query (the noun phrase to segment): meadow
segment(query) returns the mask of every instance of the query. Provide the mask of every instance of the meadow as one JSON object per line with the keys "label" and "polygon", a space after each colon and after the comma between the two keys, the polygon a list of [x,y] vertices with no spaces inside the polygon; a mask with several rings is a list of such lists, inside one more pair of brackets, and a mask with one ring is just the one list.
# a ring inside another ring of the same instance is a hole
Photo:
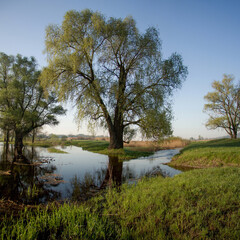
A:
{"label": "meadow", "polygon": [[173,157],[173,159],[169,165],[175,167],[173,166],[177,166],[199,168],[217,167],[224,166],[240,166],[240,139],[218,139],[220,140],[202,141],[194,142],[187,146],[181,150],[180,154]]}
{"label": "meadow", "polygon": [[165,178],[159,177],[147,179],[142,179],[136,186],[130,185],[125,185],[120,189],[109,189],[105,194],[101,194],[87,202],[80,204],[75,203],[55,204],[51,204],[46,207],[40,206],[34,210],[26,208],[18,216],[6,217],[2,218],[0,225],[0,233],[1,239],[155,239],[239,239],[240,233],[239,223],[240,213],[240,204],[239,200],[240,190],[240,168],[227,167],[225,168],[216,168],[195,170],[183,173],[172,178]]}
{"label": "meadow", "polygon": [[[240,192],[240,149],[240,140],[221,139],[219,140],[192,142],[182,149],[179,155],[175,156],[170,165],[177,166],[185,166],[205,169],[195,169],[182,173],[171,178],[164,178],[160,176],[140,179],[136,184],[125,184],[118,188],[111,187],[98,193],[94,198],[84,202],[66,202],[62,203],[54,202],[46,205],[32,206],[24,206],[9,202],[4,199],[0,199],[0,209],[4,208],[6,202],[10,204],[8,210],[0,214],[0,233],[1,239],[155,239],[240,239],[240,229],[239,225],[240,211],[240,204],[239,200]],[[107,153],[108,141],[86,141],[71,141],[72,145],[80,146],[89,151]],[[145,150],[153,146],[148,143],[136,143],[125,145],[123,152],[115,153],[120,155],[138,149]],[[174,142],[168,143],[168,147],[174,145]],[[66,146],[71,142],[65,142]],[[137,151],[141,153],[146,151]]]}

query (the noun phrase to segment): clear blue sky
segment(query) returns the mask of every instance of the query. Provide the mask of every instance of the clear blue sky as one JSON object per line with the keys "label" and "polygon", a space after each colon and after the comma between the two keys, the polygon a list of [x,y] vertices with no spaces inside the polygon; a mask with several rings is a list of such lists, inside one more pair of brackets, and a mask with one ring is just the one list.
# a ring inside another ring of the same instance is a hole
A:
{"label": "clear blue sky", "polygon": [[[174,51],[181,54],[185,64],[188,68],[189,74],[181,89],[175,92],[173,99],[174,122],[173,120],[174,135],[186,138],[202,136],[207,138],[225,135],[224,131],[208,131],[204,125],[207,119],[207,115],[203,113],[204,95],[211,90],[211,83],[215,80],[221,80],[224,73],[235,75],[237,82],[240,78],[240,1],[236,0],[117,0],[5,0],[0,0],[0,51],[15,55],[19,53],[25,56],[34,56],[41,67],[46,65],[46,57],[43,53],[44,48],[45,28],[50,24],[61,24],[65,12],[73,9],[81,11],[86,8],[101,12],[107,17],[119,17],[123,18],[130,15],[136,20],[138,28],[143,31],[151,25],[159,29],[164,57],[169,57]],[[88,133],[83,125],[78,131],[73,119],[74,109],[70,109],[66,117],[60,118],[60,125],[54,128],[48,127],[46,131],[59,134],[78,133]]]}

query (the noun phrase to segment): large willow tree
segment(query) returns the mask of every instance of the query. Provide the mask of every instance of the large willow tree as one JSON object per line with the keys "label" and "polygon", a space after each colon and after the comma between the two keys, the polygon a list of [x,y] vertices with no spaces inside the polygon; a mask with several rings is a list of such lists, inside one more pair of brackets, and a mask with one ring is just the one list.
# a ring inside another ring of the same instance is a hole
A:
{"label": "large willow tree", "polygon": [[107,19],[99,13],[86,10],[81,12],[73,11],[66,12],[62,26],[54,25],[48,26],[46,32],[46,50],[49,65],[45,70],[43,84],[54,87],[58,92],[62,100],[71,99],[77,104],[79,112],[79,119],[88,118],[89,122],[96,121],[107,127],[110,135],[110,143],[109,148],[123,148],[123,138],[132,134],[131,126],[136,124],[147,137],[160,137],[171,134],[171,112],[166,100],[173,90],[179,87],[186,76],[187,70],[183,65],[181,55],[174,54],[168,59],[162,60],[161,45],[158,33],[155,28],[148,28],[145,33],[140,33],[134,20],[130,17],[123,20],[113,18]]}

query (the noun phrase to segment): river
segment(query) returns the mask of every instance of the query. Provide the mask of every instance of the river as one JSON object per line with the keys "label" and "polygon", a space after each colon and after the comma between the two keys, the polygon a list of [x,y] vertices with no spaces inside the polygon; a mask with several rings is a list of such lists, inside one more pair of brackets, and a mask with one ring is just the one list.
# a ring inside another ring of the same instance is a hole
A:
{"label": "river", "polygon": [[32,203],[36,204],[56,200],[64,200],[68,199],[79,200],[83,200],[90,197],[100,189],[113,184],[120,185],[125,182],[131,183],[135,183],[144,176],[162,175],[171,177],[177,174],[181,173],[181,171],[170,167],[165,164],[170,162],[173,156],[179,152],[179,149],[157,151],[152,155],[148,157],[144,157],[127,161],[118,161],[117,157],[112,157],[82,150],[82,148],[73,146],[63,147],[66,154],[54,153],[49,153],[46,148],[38,147],[33,148],[28,146],[25,150],[25,154],[31,163],[30,165],[22,164],[12,164],[3,153],[3,144],[0,143],[1,160],[0,161],[0,197],[26,203]]}

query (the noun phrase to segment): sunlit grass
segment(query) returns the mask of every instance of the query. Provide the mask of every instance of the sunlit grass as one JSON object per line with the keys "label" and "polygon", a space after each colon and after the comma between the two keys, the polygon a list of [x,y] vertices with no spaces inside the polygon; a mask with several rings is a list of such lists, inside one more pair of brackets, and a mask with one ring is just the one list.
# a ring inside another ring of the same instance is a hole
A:
{"label": "sunlit grass", "polygon": [[174,156],[172,161],[169,165],[176,166],[185,166],[201,168],[207,167],[224,166],[240,166],[240,139],[233,140],[235,139],[221,139],[219,140],[215,140],[204,142],[199,142],[193,143],[183,149],[178,155]]}
{"label": "sunlit grass", "polygon": [[153,151],[148,151],[143,148],[142,148],[137,151],[129,147],[126,147],[122,149],[108,149],[109,143],[110,142],[104,141],[84,140],[77,140],[73,141],[70,141],[65,144],[67,144],[76,146],[81,147],[85,150],[97,153],[113,156],[117,156],[122,160],[127,160],[136,158],[141,157],[145,157],[150,155],[153,154]]}
{"label": "sunlit grass", "polygon": [[61,150],[53,147],[49,147],[51,148],[47,148],[48,152],[52,153],[56,153],[67,154],[67,152]]}
{"label": "sunlit grass", "polygon": [[141,180],[136,186],[124,185],[121,191],[110,189],[105,196],[99,196],[84,204],[79,205],[75,204],[51,205],[44,209],[39,207],[37,211],[30,211],[26,210],[17,218],[5,218],[0,224],[0,233],[1,239],[155,239],[239,239],[240,233],[239,223],[240,213],[240,204],[239,200],[240,190],[240,169],[231,167],[229,168],[215,168],[200,170],[195,170],[181,174],[172,178],[165,178],[160,177]]}

